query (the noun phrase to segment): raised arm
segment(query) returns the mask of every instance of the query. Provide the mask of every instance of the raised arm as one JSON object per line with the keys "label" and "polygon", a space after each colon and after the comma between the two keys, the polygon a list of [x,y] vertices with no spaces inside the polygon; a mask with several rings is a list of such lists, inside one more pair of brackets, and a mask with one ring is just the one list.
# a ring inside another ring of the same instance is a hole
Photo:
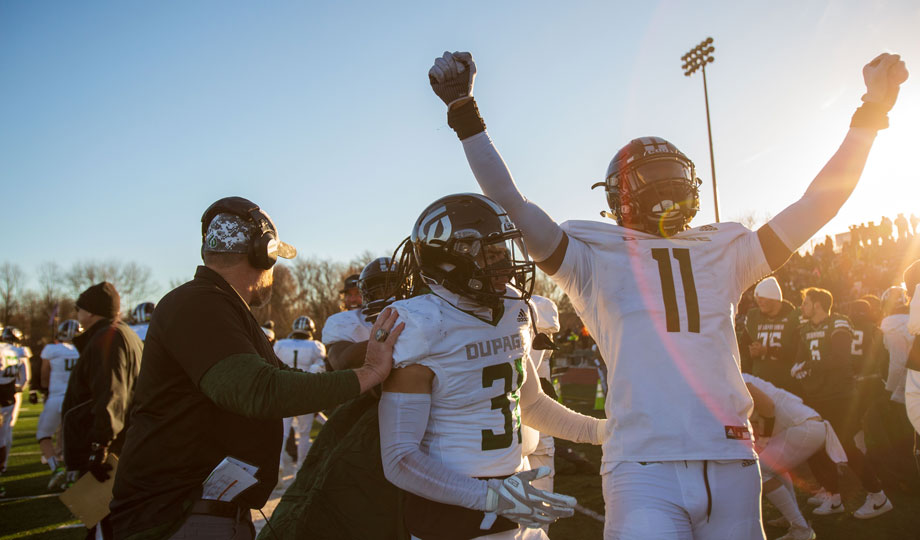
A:
{"label": "raised arm", "polygon": [[566,235],[554,220],[539,207],[520,193],[507,166],[498,152],[485,130],[485,126],[472,95],[476,69],[472,56],[467,52],[446,53],[437,59],[429,72],[429,80],[433,90],[448,107],[448,124],[455,131],[462,142],[469,164],[483,193],[504,207],[513,221],[522,231],[528,251],[539,267],[549,274],[554,274],[562,263],[568,243]]}
{"label": "raised arm", "polygon": [[867,91],[862,98],[864,103],[853,116],[848,133],[837,151],[811,183],[802,197],[779,214],[757,231],[766,258],[771,268],[775,270],[784,264],[788,257],[834,217],[856,187],[878,130],[888,127],[887,113],[893,106],[897,98],[899,87],[909,76],[904,63],[898,55],[882,53],[862,69]]}

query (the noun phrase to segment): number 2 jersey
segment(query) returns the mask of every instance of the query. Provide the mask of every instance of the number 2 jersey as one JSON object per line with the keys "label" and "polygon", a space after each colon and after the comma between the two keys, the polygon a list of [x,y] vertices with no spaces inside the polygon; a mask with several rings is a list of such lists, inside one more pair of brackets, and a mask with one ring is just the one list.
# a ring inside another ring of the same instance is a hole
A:
{"label": "number 2 jersey", "polygon": [[605,405],[609,435],[604,445],[602,474],[621,461],[748,459],[755,457],[748,418],[754,405],[742,379],[734,322],[736,304],[744,290],[770,271],[756,233],[736,223],[720,223],[686,230],[668,239],[607,223],[570,220],[560,225],[570,239],[562,266],[550,277],[563,289],[599,347],[608,368],[608,392]]}
{"label": "number 2 jersey", "polygon": [[79,353],[74,345],[70,343],[53,343],[47,345],[42,349],[41,358],[49,361],[50,366],[49,393],[49,397],[59,396],[63,397],[66,391],[70,375],[79,357]]}
{"label": "number 2 jersey", "polygon": [[531,332],[528,306],[521,300],[505,299],[502,316],[494,325],[461,310],[433,292],[391,304],[405,326],[394,347],[394,369],[420,363],[434,372],[428,425],[420,446],[423,452],[456,472],[475,477],[491,477],[508,475],[523,469],[519,392],[524,380],[524,361],[530,352]]}

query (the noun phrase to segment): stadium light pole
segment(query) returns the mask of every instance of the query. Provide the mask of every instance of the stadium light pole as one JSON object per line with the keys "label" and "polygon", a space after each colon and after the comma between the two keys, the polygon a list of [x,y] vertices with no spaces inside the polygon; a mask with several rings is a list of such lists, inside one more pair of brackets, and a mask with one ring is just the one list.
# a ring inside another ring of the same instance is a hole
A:
{"label": "stadium light pole", "polygon": [[701,70],[704,84],[704,97],[706,109],[706,115],[709,144],[715,212],[715,221],[720,223],[719,212],[718,196],[711,129],[705,66],[710,63],[714,62],[714,58],[711,54],[714,52],[713,39],[709,37],[684,54],[680,59],[685,63],[681,66],[684,71],[684,75],[688,77],[698,70]]}

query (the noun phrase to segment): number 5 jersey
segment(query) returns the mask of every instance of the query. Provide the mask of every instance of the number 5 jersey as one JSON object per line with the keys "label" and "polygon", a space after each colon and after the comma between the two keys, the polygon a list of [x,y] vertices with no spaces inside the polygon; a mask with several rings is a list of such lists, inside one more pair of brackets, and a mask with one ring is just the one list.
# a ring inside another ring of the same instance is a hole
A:
{"label": "number 5 jersey", "polygon": [[570,221],[560,225],[570,238],[563,265],[550,277],[563,289],[598,345],[608,368],[608,391],[605,407],[609,425],[601,473],[609,472],[618,461],[646,461],[748,459],[755,458],[748,419],[753,405],[740,373],[740,358],[734,328],[734,310],[743,291],[770,271],[756,233],[736,223],[720,223],[687,230],[666,238],[602,222]]}

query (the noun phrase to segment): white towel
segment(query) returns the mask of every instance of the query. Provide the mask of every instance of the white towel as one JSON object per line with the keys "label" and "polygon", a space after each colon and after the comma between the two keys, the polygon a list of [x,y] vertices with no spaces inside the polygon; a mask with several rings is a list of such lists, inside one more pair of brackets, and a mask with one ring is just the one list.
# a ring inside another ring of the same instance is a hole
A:
{"label": "white towel", "polygon": [[824,424],[826,428],[825,445],[825,451],[832,461],[838,464],[845,463],[847,462],[847,457],[840,441],[833,428],[829,422],[825,419]]}

